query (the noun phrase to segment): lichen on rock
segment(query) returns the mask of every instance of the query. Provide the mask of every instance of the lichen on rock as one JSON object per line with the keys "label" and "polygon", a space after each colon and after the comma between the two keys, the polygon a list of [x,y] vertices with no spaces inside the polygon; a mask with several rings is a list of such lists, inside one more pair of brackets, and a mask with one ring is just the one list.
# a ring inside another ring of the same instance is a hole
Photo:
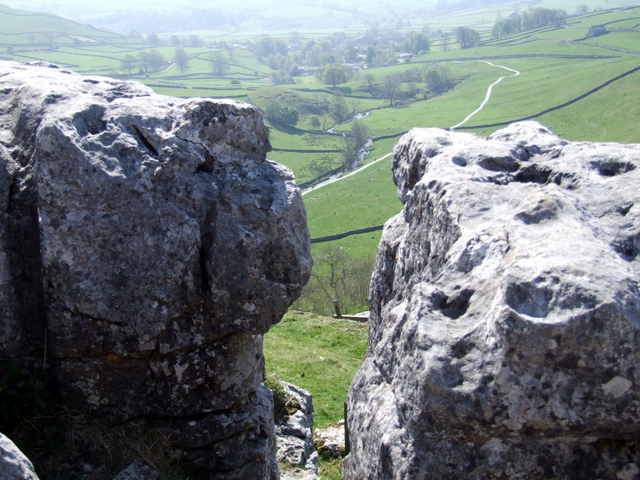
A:
{"label": "lichen on rock", "polygon": [[[0,363],[20,357],[25,364],[41,358],[47,329],[47,354],[62,401],[72,407],[115,421],[153,415],[171,426],[185,420],[176,448],[192,461],[230,479],[269,471],[270,456],[274,458],[273,421],[260,413],[271,397],[260,393],[264,372],[262,337],[298,296],[310,273],[309,235],[301,195],[290,170],[265,158],[270,149],[268,129],[256,108],[239,102],[173,98],[157,95],[141,84],[98,77],[84,77],[49,64],[23,65],[4,61],[0,63],[0,298],[9,307],[0,311]],[[196,442],[189,431],[194,415],[208,424],[208,430],[198,430]]]}
{"label": "lichen on rock", "polygon": [[640,276],[640,146],[563,141],[535,122],[522,122],[485,137],[436,129],[414,129],[402,138],[394,150],[393,172],[404,211],[386,224],[371,285],[370,349],[349,393],[348,412],[351,452],[344,461],[344,479],[533,479],[632,478],[640,463],[637,443],[640,421]]}

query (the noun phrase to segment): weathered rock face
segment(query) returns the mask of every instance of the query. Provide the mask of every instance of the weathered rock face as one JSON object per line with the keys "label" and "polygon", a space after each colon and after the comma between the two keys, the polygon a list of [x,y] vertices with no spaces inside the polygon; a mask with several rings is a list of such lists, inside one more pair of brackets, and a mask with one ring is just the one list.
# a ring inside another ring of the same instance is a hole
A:
{"label": "weathered rock face", "polygon": [[370,347],[364,364],[351,387],[349,398],[350,455],[345,460],[345,479],[586,479],[633,479],[640,473],[639,435],[640,431],[640,262],[640,147],[635,145],[567,143],[532,121],[503,129],[486,138],[434,129],[416,129],[403,137],[394,151],[394,176],[405,210],[386,224],[371,288]]}
{"label": "weathered rock face", "polygon": [[268,470],[275,444],[269,394],[259,388],[263,377],[262,334],[279,320],[307,280],[311,264],[305,210],[291,171],[265,158],[269,149],[268,130],[256,108],[237,102],[171,98],[157,95],[143,85],[97,77],[83,77],[47,64],[28,66],[2,61],[0,65],[0,297],[0,362],[31,357],[41,362],[46,328],[48,335],[47,353],[63,401],[70,406],[119,421],[150,414],[176,430],[177,446],[194,463],[216,472],[216,478],[262,478]]}
{"label": "weathered rock face", "polygon": [[9,438],[0,433],[0,480],[40,480],[34,469],[32,464]]}
{"label": "weathered rock face", "polygon": [[313,447],[313,399],[310,393],[303,389],[292,384],[279,380],[286,394],[296,402],[298,409],[292,414],[276,422],[276,434],[278,450],[277,458],[280,465],[286,465],[287,469],[280,472],[282,480],[319,480],[318,473],[318,454]]}
{"label": "weathered rock face", "polygon": [[280,465],[286,465],[288,470],[282,469],[281,474],[281,480],[319,480],[318,473],[318,467],[319,455],[314,450],[313,432],[314,412],[312,396],[308,391],[287,382],[280,381],[285,393],[296,402],[298,408],[295,412],[276,422],[275,428],[277,440],[277,459]]}

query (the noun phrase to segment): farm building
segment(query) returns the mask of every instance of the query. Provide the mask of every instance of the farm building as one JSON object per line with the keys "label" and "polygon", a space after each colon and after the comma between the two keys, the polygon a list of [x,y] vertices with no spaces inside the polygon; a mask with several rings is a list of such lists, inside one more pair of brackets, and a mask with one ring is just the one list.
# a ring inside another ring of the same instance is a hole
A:
{"label": "farm building", "polygon": [[591,26],[587,35],[587,37],[594,37],[603,35],[607,33],[607,29],[605,25],[597,25],[595,26]]}

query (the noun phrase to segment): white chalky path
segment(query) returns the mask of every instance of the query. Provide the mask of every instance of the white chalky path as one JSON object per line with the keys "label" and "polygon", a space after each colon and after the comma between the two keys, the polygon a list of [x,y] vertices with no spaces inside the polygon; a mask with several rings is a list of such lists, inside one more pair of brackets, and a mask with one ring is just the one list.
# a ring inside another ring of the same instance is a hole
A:
{"label": "white chalky path", "polygon": [[[505,78],[518,76],[521,72],[502,65],[496,65],[488,61],[482,61],[494,67],[502,68],[509,71],[514,72],[514,75],[503,76],[489,86],[484,100],[478,108],[470,114],[461,122],[450,128],[453,129],[452,130],[466,123],[475,115],[482,110],[491,97],[493,87],[499,83]],[[349,177],[383,160],[392,155],[392,153],[389,153],[360,168],[359,168],[348,174],[334,179],[329,180],[315,187],[302,192],[303,196],[311,192],[313,192],[325,186]]]}
{"label": "white chalky path", "polygon": [[488,61],[483,61],[483,62],[495,67],[503,68],[504,69],[515,73],[514,75],[510,75],[502,77],[489,86],[484,100],[479,107],[475,111],[470,114],[461,122],[451,127],[452,130],[464,124],[468,121],[475,115],[483,109],[486,104],[490,99],[493,87],[499,83],[505,78],[518,76],[521,72],[517,70],[504,66],[500,65],[495,65]]}

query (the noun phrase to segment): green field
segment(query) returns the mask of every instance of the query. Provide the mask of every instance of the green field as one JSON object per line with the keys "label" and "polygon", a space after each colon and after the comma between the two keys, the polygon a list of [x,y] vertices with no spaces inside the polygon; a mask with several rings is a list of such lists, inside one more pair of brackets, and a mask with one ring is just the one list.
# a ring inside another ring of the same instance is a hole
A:
{"label": "green field", "polygon": [[275,374],[283,380],[296,384],[312,393],[315,412],[314,424],[316,428],[325,428],[330,425],[336,426],[344,416],[343,407],[351,381],[362,364],[368,345],[366,323],[349,320],[335,320],[300,312],[288,313],[281,322],[271,328],[264,338],[264,351],[267,375]]}
{"label": "green field", "polygon": [[[365,323],[348,320],[335,320],[301,312],[293,312],[286,315],[280,323],[272,327],[264,338],[264,349],[267,376],[275,376],[305,389],[312,394],[315,412],[314,417],[314,428],[325,428],[329,426],[338,426],[338,422],[344,418],[344,406],[350,384],[363,361],[368,345],[368,330]],[[333,460],[320,458],[319,471],[321,480],[338,480],[342,478],[342,459]]]}
{"label": "green field", "polygon": [[[322,129],[333,127],[338,134],[350,132],[351,122],[339,125],[331,105],[342,102],[349,115],[369,113],[361,120],[374,140],[363,160],[364,165],[390,153],[402,133],[416,127],[449,128],[459,123],[482,104],[489,86],[502,77],[484,108],[462,125],[460,129],[487,136],[504,124],[566,104],[639,65],[640,44],[640,8],[620,10],[600,1],[542,2],[544,8],[563,8],[572,16],[579,5],[587,5],[589,14],[568,17],[565,29],[548,26],[497,39],[489,38],[493,22],[523,8],[518,2],[470,10],[455,10],[429,19],[431,50],[401,63],[393,58],[356,73],[335,89],[312,75],[291,77],[290,84],[272,85],[273,59],[258,56],[247,41],[257,42],[268,29],[270,38],[291,42],[291,32],[296,29],[301,43],[313,41],[340,54],[338,43],[374,31],[383,37],[390,28],[405,36],[425,26],[425,6],[406,0],[383,6],[343,9],[328,5],[303,5],[293,9],[285,2],[257,15],[248,15],[243,29],[158,32],[165,45],[153,45],[143,37],[114,34],[57,17],[0,7],[0,51],[2,58],[24,62],[42,60],[58,63],[84,74],[99,74],[141,81],[161,94],[185,97],[231,98],[250,102],[264,110],[272,102],[299,110],[297,125],[288,126],[266,119],[271,128],[271,158],[290,167],[301,183],[340,165],[344,141],[340,135],[327,135],[313,129],[309,122],[313,114],[322,120]],[[390,173],[390,157],[374,166],[344,180],[304,193],[312,238],[382,224],[401,209]],[[569,105],[536,118],[565,139],[637,142],[640,138],[639,73],[635,73]],[[352,236],[332,242],[357,259],[374,255],[380,232]],[[462,50],[451,35],[448,51],[444,51],[442,33],[459,26],[471,26],[481,32],[481,45]],[[451,88],[438,94],[429,90],[424,74],[437,63],[447,67]],[[182,72],[174,62],[175,48],[167,44],[174,37],[200,36],[202,46],[183,46],[190,60]],[[394,75],[417,78],[413,83],[404,80],[399,84],[393,108],[384,94],[385,78]],[[155,52],[163,57],[157,67],[139,65],[127,69],[125,59]],[[275,63],[304,66],[304,51],[291,48]],[[584,40],[589,27],[600,24],[633,31],[617,31]],[[221,55],[225,67],[215,73],[210,55]],[[165,6],[178,14],[189,8],[187,4],[176,3]],[[278,23],[275,18],[290,13],[288,23]],[[520,71],[518,77],[501,66]],[[316,20],[312,26],[303,19],[312,17]],[[316,253],[326,244],[316,244],[313,249]],[[388,55],[379,46],[376,55]],[[244,0],[237,7],[250,8]]]}

